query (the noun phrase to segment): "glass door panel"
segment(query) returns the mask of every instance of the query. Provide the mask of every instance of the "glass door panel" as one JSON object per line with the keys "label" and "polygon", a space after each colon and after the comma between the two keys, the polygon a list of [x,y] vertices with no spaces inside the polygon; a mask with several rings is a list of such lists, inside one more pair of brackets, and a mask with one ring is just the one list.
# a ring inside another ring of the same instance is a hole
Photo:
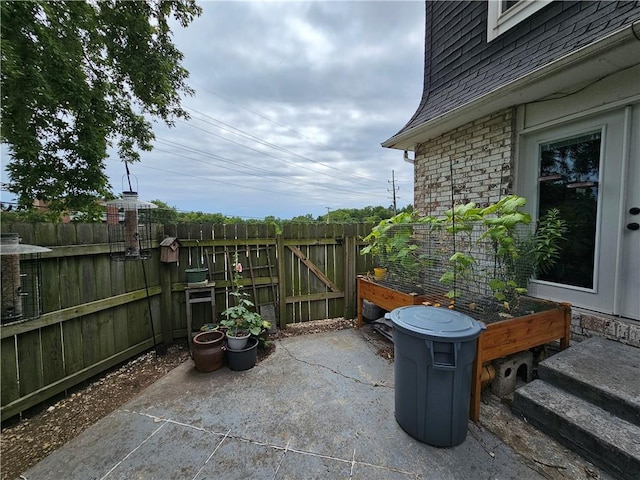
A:
{"label": "glass door panel", "polygon": [[557,208],[567,223],[568,230],[561,256],[552,269],[538,276],[539,280],[585,288],[593,289],[594,281],[598,203],[598,192],[602,134],[601,130],[548,143],[544,143],[539,146],[539,173],[538,218],[542,218],[551,208]]}

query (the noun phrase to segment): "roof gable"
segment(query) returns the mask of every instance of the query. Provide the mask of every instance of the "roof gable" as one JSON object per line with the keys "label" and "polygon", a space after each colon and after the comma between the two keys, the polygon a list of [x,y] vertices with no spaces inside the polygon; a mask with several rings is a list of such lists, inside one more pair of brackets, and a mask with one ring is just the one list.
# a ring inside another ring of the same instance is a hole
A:
{"label": "roof gable", "polygon": [[404,132],[430,121],[484,96],[606,36],[640,19],[640,2],[624,1],[620,2],[602,1],[598,2],[566,1],[556,1],[549,4],[491,42],[487,42],[487,17],[488,5],[486,1],[443,2],[426,1],[425,72],[423,95],[417,111],[407,124],[393,137],[383,144],[389,147],[393,139]]}

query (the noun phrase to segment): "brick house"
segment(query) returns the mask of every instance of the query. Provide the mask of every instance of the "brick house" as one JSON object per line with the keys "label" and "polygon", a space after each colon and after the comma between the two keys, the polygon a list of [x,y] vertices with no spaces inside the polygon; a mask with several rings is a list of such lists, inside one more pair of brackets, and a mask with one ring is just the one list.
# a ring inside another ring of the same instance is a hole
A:
{"label": "brick house", "polygon": [[451,207],[452,191],[455,203],[471,201],[486,205],[511,192],[527,198],[527,207],[535,220],[545,210],[557,206],[570,224],[570,248],[566,248],[560,265],[546,277],[531,282],[531,295],[558,301],[567,301],[573,305],[572,335],[578,340],[593,335],[601,335],[640,347],[640,184],[640,1],[469,1],[451,2],[426,0],[424,92],[417,110],[407,125],[381,145],[403,151],[405,160],[414,163],[414,205],[423,214],[437,214]]}

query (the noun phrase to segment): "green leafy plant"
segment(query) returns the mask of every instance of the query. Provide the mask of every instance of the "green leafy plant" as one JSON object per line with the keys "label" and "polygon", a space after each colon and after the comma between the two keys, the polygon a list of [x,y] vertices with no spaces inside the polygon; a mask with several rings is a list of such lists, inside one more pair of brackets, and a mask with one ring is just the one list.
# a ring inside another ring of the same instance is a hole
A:
{"label": "green leafy plant", "polygon": [[404,212],[379,222],[363,240],[369,244],[360,251],[362,255],[373,254],[379,267],[388,268],[391,275],[395,272],[401,273],[404,279],[415,282],[421,270],[427,265],[427,258],[422,252],[414,232],[414,225],[428,222],[431,217],[419,217],[411,212]]}
{"label": "green leafy plant", "polygon": [[[446,270],[440,278],[441,283],[451,287],[446,296],[452,299],[460,295],[456,284],[484,281],[490,288],[495,299],[501,302],[507,310],[517,301],[519,296],[526,293],[529,281],[536,273],[548,270],[558,258],[566,228],[566,224],[556,209],[549,210],[541,219],[535,233],[525,227],[531,223],[531,216],[521,210],[526,204],[526,199],[515,195],[510,195],[482,209],[472,202],[457,206],[444,214],[445,216],[432,222],[434,227],[458,236],[455,252],[449,259],[450,268]],[[488,241],[492,251],[492,259],[483,258],[483,249],[478,247]]]}
{"label": "green leafy plant", "polygon": [[227,335],[234,336],[241,336],[248,333],[257,336],[261,334],[264,329],[270,328],[270,322],[263,320],[260,314],[252,310],[255,306],[247,292],[243,291],[243,287],[241,283],[242,277],[242,266],[238,259],[237,253],[235,254],[233,268],[233,289],[230,293],[236,300],[236,305],[228,307],[221,314],[227,318],[219,323],[228,328]]}

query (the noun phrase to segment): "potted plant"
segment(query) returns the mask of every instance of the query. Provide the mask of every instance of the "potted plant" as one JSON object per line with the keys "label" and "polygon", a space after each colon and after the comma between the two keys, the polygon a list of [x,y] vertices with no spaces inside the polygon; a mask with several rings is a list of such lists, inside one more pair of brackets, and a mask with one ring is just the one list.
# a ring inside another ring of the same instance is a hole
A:
{"label": "potted plant", "polygon": [[[196,249],[197,260],[196,258],[196,267],[190,268],[185,269],[186,280],[188,285],[197,286],[206,285],[207,281],[206,277],[208,272],[208,268],[202,266],[201,262],[202,258],[202,253],[198,246]],[[191,255],[189,255],[189,260],[191,264]],[[196,240],[196,244],[200,244],[198,240]]]}
{"label": "potted plant", "polygon": [[261,334],[264,329],[270,328],[270,322],[263,320],[260,314],[254,311],[254,304],[250,299],[250,295],[244,291],[241,282],[242,265],[238,260],[237,254],[234,254],[233,277],[232,282],[233,288],[229,295],[235,298],[236,304],[225,309],[221,314],[226,318],[220,322],[223,326],[227,328],[227,344],[228,350],[242,350],[247,344],[248,339],[252,335],[257,336]]}

